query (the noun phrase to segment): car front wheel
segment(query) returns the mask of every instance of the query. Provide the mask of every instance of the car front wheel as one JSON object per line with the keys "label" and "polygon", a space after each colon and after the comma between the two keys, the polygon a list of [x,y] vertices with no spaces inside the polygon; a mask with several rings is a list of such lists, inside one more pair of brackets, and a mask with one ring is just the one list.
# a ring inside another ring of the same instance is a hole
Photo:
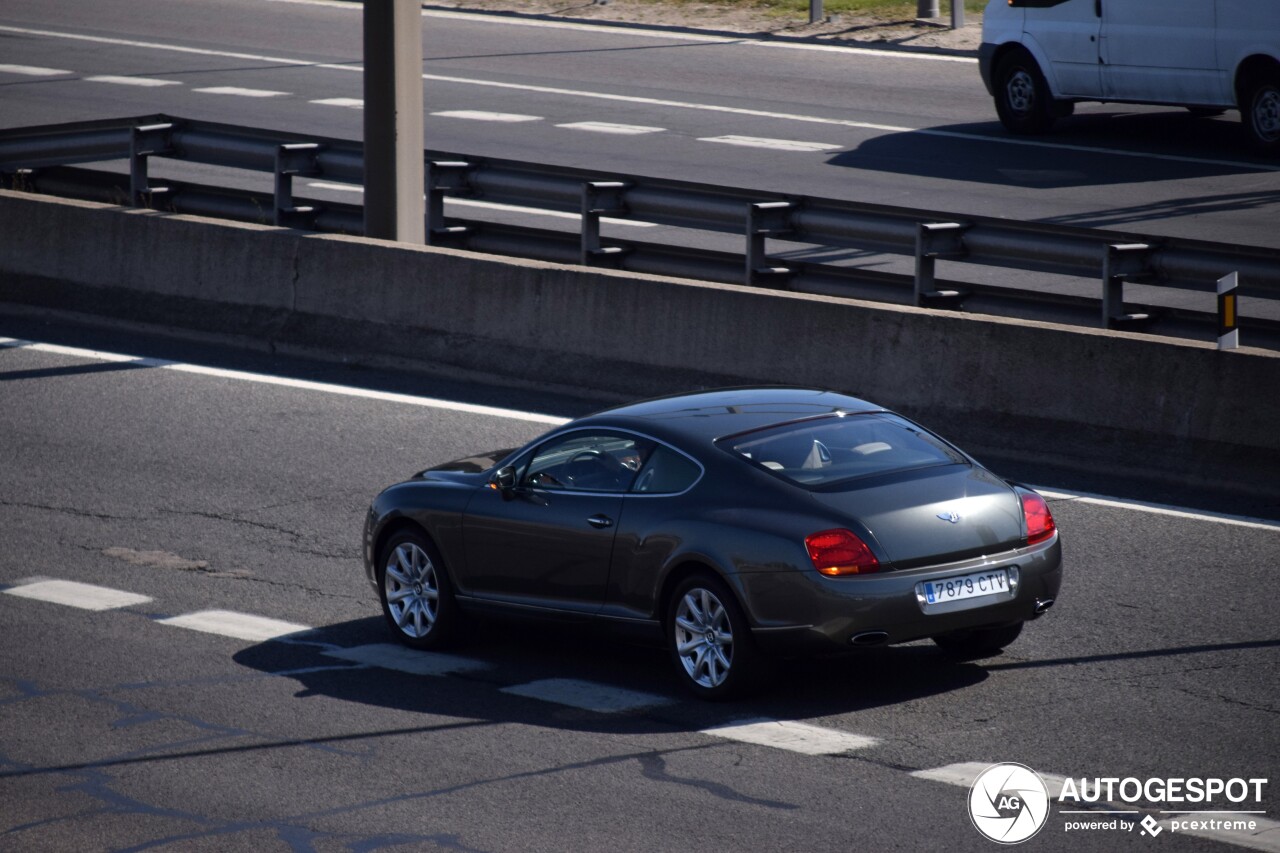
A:
{"label": "car front wheel", "polygon": [[680,680],[693,693],[703,699],[718,700],[741,694],[753,686],[760,673],[759,655],[751,638],[745,615],[728,587],[711,575],[697,574],[682,581],[674,590],[669,600],[667,633],[672,657]]}
{"label": "car front wheel", "polygon": [[1013,51],[1001,59],[995,68],[994,83],[994,97],[997,113],[1004,127],[1014,134],[1039,134],[1047,132],[1053,124],[1057,112],[1045,78],[1034,58],[1027,51],[1019,49]]}
{"label": "car front wheel", "polygon": [[950,655],[961,658],[975,658],[993,655],[1016,640],[1022,631],[1023,623],[1017,623],[1013,625],[956,632],[933,637],[935,644]]}
{"label": "car front wheel", "polygon": [[1250,87],[1242,107],[1242,123],[1253,146],[1262,152],[1273,155],[1280,153],[1280,74],[1264,78]]}
{"label": "car front wheel", "polygon": [[401,643],[419,649],[439,648],[450,638],[457,626],[458,616],[449,578],[442,559],[432,543],[418,531],[405,530],[394,535],[383,548],[378,565],[378,581],[383,612],[391,631]]}

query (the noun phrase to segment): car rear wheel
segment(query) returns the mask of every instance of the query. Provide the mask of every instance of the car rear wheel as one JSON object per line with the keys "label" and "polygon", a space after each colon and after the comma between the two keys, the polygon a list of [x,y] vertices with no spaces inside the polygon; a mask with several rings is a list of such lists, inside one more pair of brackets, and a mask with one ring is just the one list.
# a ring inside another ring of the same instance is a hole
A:
{"label": "car rear wheel", "polygon": [[1250,86],[1242,107],[1242,123],[1253,146],[1262,152],[1273,155],[1280,152],[1280,75],[1274,75],[1262,78]]}
{"label": "car rear wheel", "polygon": [[669,600],[667,633],[672,657],[680,680],[694,694],[704,699],[718,700],[741,694],[754,686],[760,674],[759,654],[752,640],[745,615],[727,586],[712,576],[700,573],[685,579],[674,590]]}
{"label": "car rear wheel", "polygon": [[1008,626],[968,630],[936,636],[932,639],[941,649],[954,656],[964,658],[976,658],[994,654],[1015,641],[1022,631],[1023,622]]}
{"label": "car rear wheel", "polygon": [[1011,52],[1001,59],[995,68],[994,81],[994,97],[997,113],[1004,127],[1014,134],[1039,134],[1047,132],[1053,124],[1057,112],[1045,78],[1034,58],[1027,51],[1019,49]]}
{"label": "car rear wheel", "polygon": [[418,531],[406,530],[394,535],[383,548],[378,564],[378,581],[383,612],[391,631],[401,643],[419,649],[437,648],[446,643],[456,629],[459,617],[449,578],[442,559],[432,543]]}

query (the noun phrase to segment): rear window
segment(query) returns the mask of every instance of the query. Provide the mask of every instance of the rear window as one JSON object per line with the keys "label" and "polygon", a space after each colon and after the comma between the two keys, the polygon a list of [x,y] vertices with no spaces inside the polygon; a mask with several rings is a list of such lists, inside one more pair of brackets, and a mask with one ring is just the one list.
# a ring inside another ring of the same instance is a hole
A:
{"label": "rear window", "polygon": [[719,440],[721,447],[784,478],[804,486],[820,486],[860,477],[941,465],[963,463],[968,461],[947,444],[909,421],[889,413],[863,413],[802,420]]}

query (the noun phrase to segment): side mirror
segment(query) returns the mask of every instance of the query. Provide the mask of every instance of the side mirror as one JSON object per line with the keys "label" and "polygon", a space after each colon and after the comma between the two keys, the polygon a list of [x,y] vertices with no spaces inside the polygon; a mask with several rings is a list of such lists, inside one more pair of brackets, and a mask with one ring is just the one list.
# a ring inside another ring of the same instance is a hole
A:
{"label": "side mirror", "polygon": [[489,488],[499,491],[505,496],[509,495],[515,488],[516,484],[516,469],[512,466],[504,466],[496,471],[491,476],[488,484]]}

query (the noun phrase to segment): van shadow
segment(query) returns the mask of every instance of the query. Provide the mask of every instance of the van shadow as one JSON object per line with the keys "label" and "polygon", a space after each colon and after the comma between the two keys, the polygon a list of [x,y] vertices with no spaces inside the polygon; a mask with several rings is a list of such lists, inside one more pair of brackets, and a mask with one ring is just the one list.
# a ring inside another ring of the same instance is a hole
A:
{"label": "van shadow", "polygon": [[[416,652],[394,645],[380,617],[371,617],[262,643],[235,654],[234,661],[251,669],[297,681],[299,698],[317,695],[414,714],[463,718],[490,723],[517,723],[571,730],[631,733],[695,730],[754,717],[797,720],[894,705],[972,687],[988,678],[982,666],[954,661],[927,645],[868,649],[847,657],[788,662],[777,667],[771,682],[755,696],[728,703],[705,703],[687,695],[678,684],[666,651],[654,647],[622,643],[595,629],[483,623],[461,643],[444,653]],[[548,680],[575,681],[652,695],[653,705],[624,714],[592,711],[536,700],[505,690]],[[371,648],[374,653],[387,651],[412,667],[442,665],[446,675],[417,674],[350,659]]]}
{"label": "van shadow", "polygon": [[1114,185],[1274,172],[1275,166],[1247,149],[1237,114],[1231,112],[1219,117],[1198,117],[1185,110],[1123,111],[1114,108],[1097,111],[1091,110],[1058,121],[1049,135],[1015,137],[995,122],[967,123],[876,136],[851,149],[828,158],[829,165],[930,178],[981,183],[1032,190]]}

